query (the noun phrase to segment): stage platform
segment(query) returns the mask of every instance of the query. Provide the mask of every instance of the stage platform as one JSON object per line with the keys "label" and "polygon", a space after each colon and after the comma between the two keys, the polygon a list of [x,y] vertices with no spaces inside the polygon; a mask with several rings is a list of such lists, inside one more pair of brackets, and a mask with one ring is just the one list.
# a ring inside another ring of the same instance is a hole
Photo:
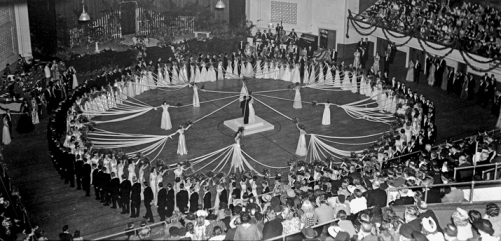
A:
{"label": "stage platform", "polygon": [[256,115],[255,122],[251,123],[249,123],[245,125],[243,121],[243,117],[224,121],[224,125],[236,132],[239,128],[243,126],[245,128],[244,133],[244,135],[250,135],[271,130],[273,130],[274,126],[268,122],[257,116]]}

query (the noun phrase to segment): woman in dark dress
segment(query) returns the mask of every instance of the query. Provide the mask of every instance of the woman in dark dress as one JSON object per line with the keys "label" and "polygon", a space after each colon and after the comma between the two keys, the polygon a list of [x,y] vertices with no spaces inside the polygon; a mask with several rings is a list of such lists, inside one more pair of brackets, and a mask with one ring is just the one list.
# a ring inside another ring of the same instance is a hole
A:
{"label": "woman in dark dress", "polygon": [[20,110],[21,114],[20,118],[19,118],[17,126],[16,131],[21,134],[29,133],[33,131],[35,127],[33,123],[32,124],[32,119],[30,113],[30,108],[27,101],[23,100]]}

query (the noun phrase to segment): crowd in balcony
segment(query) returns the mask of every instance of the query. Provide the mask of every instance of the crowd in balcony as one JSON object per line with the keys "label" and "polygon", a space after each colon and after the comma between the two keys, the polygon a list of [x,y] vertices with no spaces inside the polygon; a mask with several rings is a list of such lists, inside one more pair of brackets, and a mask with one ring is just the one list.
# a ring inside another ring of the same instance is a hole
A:
{"label": "crowd in balcony", "polygon": [[477,54],[484,57],[500,59],[501,41],[500,23],[501,17],[498,10],[489,5],[484,5],[476,3],[470,3],[466,1],[414,0],[381,0],[363,13],[359,15],[363,20],[382,27],[408,35],[421,38],[425,40],[460,49]]}

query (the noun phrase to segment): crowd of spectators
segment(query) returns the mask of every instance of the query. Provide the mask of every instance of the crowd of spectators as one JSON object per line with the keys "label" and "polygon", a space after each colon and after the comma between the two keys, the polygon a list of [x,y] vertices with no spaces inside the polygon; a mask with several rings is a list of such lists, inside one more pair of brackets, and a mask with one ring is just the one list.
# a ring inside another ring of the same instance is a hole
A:
{"label": "crowd of spectators", "polygon": [[384,28],[430,41],[475,53],[483,57],[500,59],[501,41],[501,29],[500,23],[501,17],[499,10],[489,5],[483,5],[466,1],[434,0],[381,0],[358,16],[363,20]]}

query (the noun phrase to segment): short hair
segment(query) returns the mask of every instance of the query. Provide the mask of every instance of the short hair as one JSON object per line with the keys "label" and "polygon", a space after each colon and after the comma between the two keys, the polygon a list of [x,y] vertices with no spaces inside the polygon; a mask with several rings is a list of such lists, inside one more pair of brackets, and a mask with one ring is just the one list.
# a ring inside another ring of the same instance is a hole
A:
{"label": "short hair", "polygon": [[68,225],[64,225],[62,229],[63,232],[67,231],[69,228],[69,226]]}
{"label": "short hair", "polygon": [[163,183],[161,181],[158,185],[159,187],[163,187]]}
{"label": "short hair", "polygon": [[222,230],[220,226],[215,226],[213,230],[213,236],[217,236],[222,234]]}
{"label": "short hair", "polygon": [[468,212],[468,216],[469,216],[472,223],[475,221],[482,219],[482,215],[479,211],[475,210],[471,210]]}
{"label": "short hair", "polygon": [[242,213],[241,216],[241,222],[244,223],[249,223],[249,222],[251,218],[249,213],[245,212],[246,213]]}
{"label": "short hair", "polygon": [[337,218],[339,218],[341,220],[345,220],[347,219],[347,215],[345,211],[343,210],[339,210],[337,214]]}
{"label": "short hair", "polygon": [[184,188],[184,184],[182,182],[180,185],[180,189],[183,189]]}

